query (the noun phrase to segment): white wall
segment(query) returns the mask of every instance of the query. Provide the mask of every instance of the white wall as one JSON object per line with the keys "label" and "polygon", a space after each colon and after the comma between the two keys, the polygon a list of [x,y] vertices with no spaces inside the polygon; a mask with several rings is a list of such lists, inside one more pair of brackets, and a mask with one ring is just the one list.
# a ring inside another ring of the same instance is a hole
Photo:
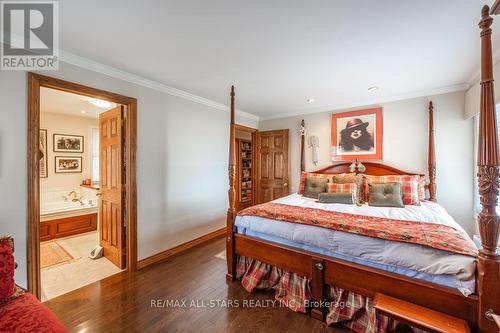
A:
{"label": "white wall", "polygon": [[5,234],[13,236],[15,241],[15,259],[19,266],[15,272],[16,283],[26,287],[27,276],[26,255],[26,232],[27,228],[26,213],[26,189],[27,185],[26,178],[27,172],[26,159],[27,149],[26,145],[27,113],[27,97],[26,74],[19,72],[0,71],[0,78],[0,234]]}
{"label": "white wall", "polygon": [[[227,204],[227,164],[229,133],[229,113],[110,77],[61,62],[59,71],[41,73],[132,97],[138,98],[138,137],[137,160],[138,214],[138,258],[142,259],[220,228],[224,227]],[[26,173],[27,73],[2,71],[0,75],[0,234],[11,234],[15,239],[16,245],[15,254],[19,267],[16,271],[16,282],[26,288],[26,232],[27,228],[26,213]],[[239,124],[256,127],[255,121],[236,117]]]}
{"label": "white wall", "polygon": [[[57,187],[67,186],[78,187],[84,179],[91,178],[91,158],[92,154],[91,149],[91,127],[97,127],[99,123],[97,119],[65,115],[47,112],[41,112],[40,119],[40,129],[47,129],[47,164],[48,178],[40,178],[40,186],[42,190]],[[53,151],[53,134],[58,134],[79,135],[84,137],[84,153],[57,153]],[[55,173],[55,156],[82,157],[82,173]]]}
{"label": "white wall", "polygon": [[[434,104],[435,137],[437,164],[437,195],[438,201],[466,230],[471,235],[475,229],[473,218],[473,120],[463,120],[464,100],[464,91],[425,98],[418,98],[382,104],[383,110],[383,163],[411,172],[420,173],[427,173],[428,121],[428,101],[432,100]],[[313,170],[330,165],[331,125],[330,111],[308,115],[260,121],[259,130],[283,129],[290,128],[290,138],[291,186],[292,191],[296,191],[299,183],[300,163],[300,138],[298,134],[301,119],[305,119],[308,135],[317,135],[320,141],[319,156],[319,164],[316,168],[311,161],[311,149],[306,146],[306,170]],[[342,112],[351,110],[334,111]]]}
{"label": "white wall", "polygon": [[[478,81],[473,84],[467,91],[465,97],[464,119],[467,119],[479,114],[480,102],[480,82],[478,78]],[[500,62],[496,62],[493,68],[493,78],[500,78]],[[500,89],[498,89],[498,82],[496,85],[497,89],[495,89],[494,94],[495,105],[496,104],[500,103]]]}

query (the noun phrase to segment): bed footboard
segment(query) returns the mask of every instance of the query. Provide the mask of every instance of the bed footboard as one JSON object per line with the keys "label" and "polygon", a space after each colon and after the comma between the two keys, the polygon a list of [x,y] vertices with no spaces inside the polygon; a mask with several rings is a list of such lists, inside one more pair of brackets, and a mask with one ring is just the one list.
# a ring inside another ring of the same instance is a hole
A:
{"label": "bed footboard", "polygon": [[243,256],[257,260],[273,266],[281,268],[307,278],[311,281],[311,287],[313,302],[311,316],[316,319],[323,320],[325,312],[320,306],[326,295],[325,290],[324,270],[325,264],[324,259],[316,254],[303,251],[296,251],[286,246],[275,243],[263,241],[252,237],[236,234],[235,233],[234,238],[236,255]]}
{"label": "bed footboard", "polygon": [[325,281],[327,285],[334,285],[354,292],[373,299],[377,293],[383,294],[463,319],[467,321],[471,327],[476,327],[477,321],[476,315],[478,304],[478,299],[477,295],[471,295],[466,297],[456,290],[428,282],[418,280],[401,275],[388,272],[333,258],[326,260]]}
{"label": "bed footboard", "polygon": [[234,236],[235,250],[236,255],[245,256],[300,275],[310,279],[313,299],[312,317],[319,320],[323,320],[327,309],[320,306],[322,301],[326,301],[330,285],[334,285],[354,292],[373,299],[376,293],[380,293],[451,315],[468,321],[471,328],[476,327],[477,321],[478,297],[474,295],[466,297],[456,290],[431,283],[345,261],[331,257],[316,254],[248,236],[236,234]]}

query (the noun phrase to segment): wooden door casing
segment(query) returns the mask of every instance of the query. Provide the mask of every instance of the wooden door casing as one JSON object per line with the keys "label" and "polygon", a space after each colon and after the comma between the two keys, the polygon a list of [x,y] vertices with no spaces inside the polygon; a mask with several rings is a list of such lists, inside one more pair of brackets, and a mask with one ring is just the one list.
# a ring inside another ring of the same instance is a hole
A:
{"label": "wooden door casing", "polygon": [[271,201],[289,194],[289,172],[288,151],[289,129],[280,130],[266,131],[256,133],[256,152],[255,156],[256,176],[256,191],[257,203],[263,203]]}
{"label": "wooden door casing", "polygon": [[123,107],[119,106],[117,108],[101,113],[99,118],[100,138],[100,186],[101,190],[100,197],[100,224],[99,228],[100,234],[100,244],[104,249],[104,256],[121,269],[125,268],[125,251],[123,247],[126,243],[123,222],[123,195],[122,191],[123,177],[123,160],[122,127]]}

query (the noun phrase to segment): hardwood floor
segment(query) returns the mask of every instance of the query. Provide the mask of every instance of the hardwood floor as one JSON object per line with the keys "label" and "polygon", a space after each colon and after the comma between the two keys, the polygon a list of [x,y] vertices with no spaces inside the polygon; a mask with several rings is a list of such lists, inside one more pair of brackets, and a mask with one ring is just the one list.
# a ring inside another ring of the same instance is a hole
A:
{"label": "hardwood floor", "polygon": [[[44,303],[59,317],[70,332],[243,332],[350,332],[342,328],[329,328],[322,322],[312,319],[307,315],[295,313],[286,308],[274,307],[251,308],[242,306],[245,300],[257,300],[263,303],[267,300],[273,300],[273,293],[263,293],[249,294],[236,282],[227,284],[225,280],[226,267],[225,261],[214,256],[224,250],[224,239],[218,239],[198,246],[188,251],[175,256],[166,261],[134,273],[121,273],[56,298]],[[155,307],[151,305],[158,300],[179,300],[173,307]],[[225,302],[227,306],[229,300],[237,301],[241,307],[211,307],[210,299],[213,304]],[[191,302],[205,305],[205,308],[190,307]],[[182,306],[182,300],[186,301],[186,306]]]}

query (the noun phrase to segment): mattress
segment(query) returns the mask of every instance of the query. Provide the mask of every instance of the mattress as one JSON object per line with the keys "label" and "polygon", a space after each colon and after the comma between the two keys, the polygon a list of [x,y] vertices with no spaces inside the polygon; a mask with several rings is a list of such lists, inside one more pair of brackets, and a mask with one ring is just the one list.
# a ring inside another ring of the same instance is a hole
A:
{"label": "mattress", "polygon": [[[456,289],[467,296],[475,292],[475,258],[431,248],[425,246],[375,238],[313,226],[273,220],[254,216],[237,216],[235,223],[238,233],[333,257],[403,275],[425,281]],[[273,201],[280,204],[314,208],[356,214],[447,225],[457,229],[463,229],[439,204],[428,201],[422,202],[420,206],[405,206],[405,208],[375,207],[364,205],[320,204],[315,200],[296,194]]]}

